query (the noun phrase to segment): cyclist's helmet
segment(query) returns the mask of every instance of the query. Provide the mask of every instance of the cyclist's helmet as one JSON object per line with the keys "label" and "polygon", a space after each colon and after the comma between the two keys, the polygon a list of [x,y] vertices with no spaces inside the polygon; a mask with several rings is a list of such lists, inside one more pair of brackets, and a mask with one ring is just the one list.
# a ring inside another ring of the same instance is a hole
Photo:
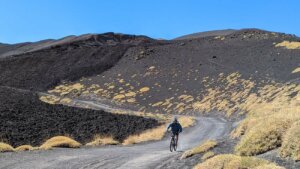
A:
{"label": "cyclist's helmet", "polygon": [[176,116],[174,116],[174,118],[173,122],[176,123],[178,122],[178,120]]}

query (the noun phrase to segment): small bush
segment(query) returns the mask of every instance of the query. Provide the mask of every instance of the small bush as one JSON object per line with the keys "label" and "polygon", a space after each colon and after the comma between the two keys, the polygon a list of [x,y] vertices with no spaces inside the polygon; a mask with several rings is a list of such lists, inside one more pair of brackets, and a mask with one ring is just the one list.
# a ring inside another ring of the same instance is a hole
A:
{"label": "small bush", "polygon": [[53,137],[45,142],[44,144],[40,146],[40,149],[46,149],[44,150],[51,149],[52,147],[56,147],[73,148],[78,148],[82,145],[81,144],[74,140],[68,137],[64,136],[57,136]]}
{"label": "small bush", "polygon": [[119,142],[115,140],[114,140],[112,136],[103,136],[97,135],[92,142],[85,144],[88,146],[94,146],[109,145],[115,145],[119,144]]}
{"label": "small bush", "polygon": [[140,134],[130,136],[123,141],[123,145],[127,145],[134,144],[147,141],[153,141],[160,140],[164,137],[166,129],[166,125],[165,124],[156,128],[147,130],[144,132]]}
{"label": "small bush", "polygon": [[280,156],[283,157],[292,157],[294,160],[299,161],[300,159],[300,125],[300,121],[296,121],[286,133],[283,140],[282,146],[280,149]]}
{"label": "small bush", "polygon": [[300,42],[296,42],[290,41],[292,42],[288,41],[284,41],[275,45],[277,47],[284,47],[288,49],[300,49]]}
{"label": "small bush", "polygon": [[33,149],[35,148],[30,145],[23,145],[18,147],[17,146],[16,151],[28,151],[35,150]]}
{"label": "small bush", "polygon": [[223,155],[218,155],[207,160],[206,161],[195,166],[194,169],[259,169],[257,168],[262,169],[262,167],[271,167],[269,166],[275,167],[271,169],[284,169],[281,167],[279,167],[274,164],[269,162],[265,160],[254,157],[243,157],[235,155],[229,154],[221,154]]}
{"label": "small bush", "polygon": [[195,123],[195,119],[193,117],[189,116],[180,116],[178,119],[179,122],[182,126],[184,128],[190,127],[194,125]]}
{"label": "small bush", "polygon": [[12,152],[16,150],[11,146],[8,144],[1,142],[0,143],[0,152]]}
{"label": "small bush", "polygon": [[217,142],[213,140],[209,140],[200,145],[193,148],[193,149],[185,151],[181,157],[181,159],[184,159],[192,156],[196,154],[204,153],[213,148],[216,146],[217,146]]}
{"label": "small bush", "polygon": [[239,142],[235,148],[236,153],[240,155],[244,155],[249,156],[260,154],[268,151],[278,147],[280,146],[282,141],[282,137],[285,131],[289,128],[290,124],[290,121],[286,119],[282,119],[270,118],[269,119],[263,120],[258,121],[247,133],[247,134],[243,136],[240,142]]}
{"label": "small bush", "polygon": [[205,161],[206,160],[214,156],[216,154],[214,152],[210,151],[206,152],[201,158],[201,160]]}

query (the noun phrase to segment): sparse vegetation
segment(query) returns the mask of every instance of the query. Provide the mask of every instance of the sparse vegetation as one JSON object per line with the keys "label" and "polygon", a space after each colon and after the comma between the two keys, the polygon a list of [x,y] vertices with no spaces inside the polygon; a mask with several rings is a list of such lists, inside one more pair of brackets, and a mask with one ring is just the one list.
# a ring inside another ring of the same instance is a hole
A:
{"label": "sparse vegetation", "polygon": [[195,147],[190,150],[185,151],[181,157],[181,159],[184,159],[192,156],[196,154],[205,153],[210,150],[216,146],[217,146],[217,142],[213,140],[209,140],[200,145]]}
{"label": "sparse vegetation", "polygon": [[103,136],[97,135],[92,142],[85,144],[88,146],[95,146],[110,145],[115,145],[119,144],[119,142],[115,140],[114,140],[112,136]]}
{"label": "sparse vegetation", "polygon": [[221,154],[223,155],[218,155],[207,160],[206,161],[195,166],[194,169],[243,169],[258,169],[274,167],[271,169],[285,169],[282,167],[276,166],[276,165],[265,160],[254,157],[245,157],[229,154]]}
{"label": "sparse vegetation", "polygon": [[50,149],[54,147],[58,147],[73,148],[78,148],[82,145],[81,144],[74,140],[68,137],[64,136],[57,136],[53,137],[48,140],[43,144],[40,147],[40,149],[44,149],[46,150]]}
{"label": "sparse vegetation", "polygon": [[12,152],[16,150],[10,145],[2,142],[1,142],[0,143],[0,152]]}
{"label": "sparse vegetation", "polygon": [[[300,90],[300,86],[292,83],[285,84],[270,84],[263,87],[259,92],[259,96],[254,96],[249,103],[247,99],[245,102],[245,106],[243,108],[249,112],[247,116],[232,134],[233,137],[241,137],[241,140],[235,148],[237,153],[243,155],[254,155],[262,153],[273,149],[282,146],[282,138],[287,138],[286,134],[292,124],[300,120],[300,116],[298,112],[300,109],[298,102],[300,95],[298,94]],[[296,140],[297,138],[296,134],[295,136],[289,136],[290,138],[295,137]],[[286,150],[288,151],[292,149]]]}

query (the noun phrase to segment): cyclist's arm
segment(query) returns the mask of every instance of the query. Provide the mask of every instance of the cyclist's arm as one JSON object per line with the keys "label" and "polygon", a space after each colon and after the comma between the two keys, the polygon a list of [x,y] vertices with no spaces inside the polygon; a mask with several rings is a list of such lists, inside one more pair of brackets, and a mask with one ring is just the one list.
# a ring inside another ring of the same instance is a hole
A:
{"label": "cyclist's arm", "polygon": [[179,123],[179,132],[182,132],[182,127]]}
{"label": "cyclist's arm", "polygon": [[170,123],[168,127],[167,126],[167,130],[168,132],[169,128],[171,128],[171,124]]}

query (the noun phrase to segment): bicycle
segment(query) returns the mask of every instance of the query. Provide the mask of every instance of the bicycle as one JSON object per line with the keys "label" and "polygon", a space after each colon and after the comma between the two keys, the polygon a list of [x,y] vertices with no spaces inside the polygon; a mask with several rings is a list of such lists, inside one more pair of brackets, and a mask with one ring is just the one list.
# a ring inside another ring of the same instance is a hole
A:
{"label": "bicycle", "polygon": [[170,150],[172,153],[174,149],[175,152],[177,148],[177,141],[176,140],[178,139],[174,137],[178,137],[176,136],[178,135],[172,134],[170,144]]}

